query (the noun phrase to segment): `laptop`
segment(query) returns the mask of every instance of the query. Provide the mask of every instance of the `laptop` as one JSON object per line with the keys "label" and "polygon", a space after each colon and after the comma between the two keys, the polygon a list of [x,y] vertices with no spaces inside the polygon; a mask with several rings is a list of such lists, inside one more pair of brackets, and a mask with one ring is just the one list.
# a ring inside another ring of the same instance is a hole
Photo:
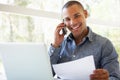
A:
{"label": "laptop", "polygon": [[0,43],[0,54],[2,57],[3,67],[4,65],[5,72],[7,79],[8,80],[53,80],[53,77],[50,63],[49,56],[47,52],[46,47],[44,43]]}

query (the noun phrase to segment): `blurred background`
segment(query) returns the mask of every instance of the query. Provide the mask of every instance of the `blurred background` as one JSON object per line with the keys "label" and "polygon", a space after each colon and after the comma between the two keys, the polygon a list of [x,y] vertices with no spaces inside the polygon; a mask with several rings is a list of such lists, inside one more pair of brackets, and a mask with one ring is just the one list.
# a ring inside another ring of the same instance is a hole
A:
{"label": "blurred background", "polygon": [[[31,42],[35,43],[44,42],[48,47],[53,40],[54,35],[54,31],[57,25],[58,24],[62,21],[61,14],[61,9],[64,4],[70,0],[0,0],[0,42]],[[85,9],[89,12],[89,16],[87,20],[87,25],[91,27],[93,31],[101,35],[110,39],[115,47],[116,50],[119,55],[120,55],[120,9],[120,0],[76,0],[82,2],[82,5],[83,3]],[[0,59],[0,72],[2,72],[2,63]],[[120,56],[119,57],[119,63],[120,61]]]}

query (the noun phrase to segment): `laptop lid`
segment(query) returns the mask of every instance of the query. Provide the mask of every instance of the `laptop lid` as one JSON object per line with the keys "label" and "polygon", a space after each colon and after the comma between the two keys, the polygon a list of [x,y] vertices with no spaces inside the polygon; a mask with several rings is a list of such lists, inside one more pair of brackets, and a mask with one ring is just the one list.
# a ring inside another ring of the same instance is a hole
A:
{"label": "laptop lid", "polygon": [[2,61],[5,69],[6,77],[7,75],[7,80],[53,80],[52,72],[50,63],[49,56],[47,52],[45,44],[41,43],[40,44],[36,43],[0,43],[0,53],[2,57]]}

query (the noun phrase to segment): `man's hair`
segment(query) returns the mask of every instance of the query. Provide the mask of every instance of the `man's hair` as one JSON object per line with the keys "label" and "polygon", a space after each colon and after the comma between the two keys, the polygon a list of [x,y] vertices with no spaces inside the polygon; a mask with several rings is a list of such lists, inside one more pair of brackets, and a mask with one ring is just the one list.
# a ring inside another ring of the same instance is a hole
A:
{"label": "man's hair", "polygon": [[82,4],[80,2],[76,1],[69,1],[65,4],[64,5],[62,8],[62,10],[65,8],[71,7],[72,5],[76,5],[80,6],[84,11],[84,8]]}

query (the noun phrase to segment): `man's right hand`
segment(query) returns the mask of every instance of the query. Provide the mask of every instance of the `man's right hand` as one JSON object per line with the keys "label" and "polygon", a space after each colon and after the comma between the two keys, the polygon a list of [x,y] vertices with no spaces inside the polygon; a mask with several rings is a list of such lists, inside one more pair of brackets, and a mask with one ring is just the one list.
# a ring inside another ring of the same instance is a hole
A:
{"label": "man's right hand", "polygon": [[52,45],[54,45],[52,46],[56,48],[59,47],[62,42],[64,38],[64,34],[60,34],[60,32],[62,29],[63,27],[64,29],[65,24],[64,23],[60,23],[57,27],[54,33],[54,41]]}

